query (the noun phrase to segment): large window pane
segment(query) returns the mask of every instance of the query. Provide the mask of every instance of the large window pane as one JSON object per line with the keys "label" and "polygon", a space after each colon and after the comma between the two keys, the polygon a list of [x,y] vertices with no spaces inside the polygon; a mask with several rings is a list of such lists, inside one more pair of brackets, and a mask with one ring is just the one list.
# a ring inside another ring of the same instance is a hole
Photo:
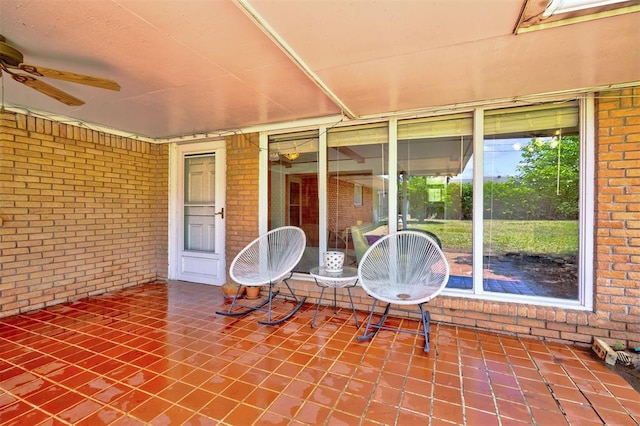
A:
{"label": "large window pane", "polygon": [[204,154],[185,157],[184,164],[184,204],[183,208],[184,216],[184,250],[215,253],[215,213],[216,209],[215,202],[215,154]]}
{"label": "large window pane", "polygon": [[343,128],[330,130],[327,135],[328,163],[327,186],[327,247],[332,250],[346,250],[346,264],[356,264],[368,247],[369,243],[385,233],[388,225],[388,181],[387,164],[389,156],[388,147],[388,128],[386,124]]}
{"label": "large window pane", "polygon": [[472,290],[472,134],[472,117],[468,113],[454,116],[399,121],[398,126],[398,195],[399,229],[423,230],[440,242],[450,265],[450,278],[447,288]]}
{"label": "large window pane", "polygon": [[311,268],[318,265],[318,249],[320,237],[319,222],[318,169],[318,131],[292,133],[283,135],[273,135],[269,137],[269,229],[287,225],[297,226],[303,229],[306,235],[307,247],[300,263],[296,266],[295,271],[308,273]]}
{"label": "large window pane", "polygon": [[549,297],[574,300],[578,298],[577,261],[579,242],[578,224],[580,139],[579,135],[577,103],[566,103],[561,105],[493,111],[485,113],[484,162],[484,252],[483,285],[485,291],[523,295]]}

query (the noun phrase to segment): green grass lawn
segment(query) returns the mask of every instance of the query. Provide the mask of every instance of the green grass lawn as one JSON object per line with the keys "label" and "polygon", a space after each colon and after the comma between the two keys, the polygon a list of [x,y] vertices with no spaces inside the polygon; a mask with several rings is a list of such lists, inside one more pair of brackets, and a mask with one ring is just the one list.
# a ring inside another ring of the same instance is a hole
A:
{"label": "green grass lawn", "polygon": [[[578,221],[531,221],[509,220],[484,220],[484,248],[497,252],[538,253],[562,255],[578,254]],[[425,223],[410,223],[409,227],[424,229],[434,233],[441,239],[444,249],[451,251],[471,252],[472,242],[472,221],[464,221],[430,220]]]}

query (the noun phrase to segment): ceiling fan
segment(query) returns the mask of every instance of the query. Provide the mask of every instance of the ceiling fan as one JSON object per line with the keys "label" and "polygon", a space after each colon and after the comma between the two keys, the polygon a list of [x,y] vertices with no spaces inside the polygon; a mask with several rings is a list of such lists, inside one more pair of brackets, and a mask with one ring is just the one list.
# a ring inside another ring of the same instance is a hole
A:
{"label": "ceiling fan", "polygon": [[[51,78],[110,90],[119,91],[120,87],[115,81],[64,71],[37,66],[29,65],[23,63],[23,54],[18,50],[7,44],[4,37],[0,34],[0,77],[2,77],[2,71],[9,75],[16,81],[56,100],[70,106],[79,106],[84,104],[85,102],[69,94],[38,79],[33,76]],[[28,74],[25,74],[15,71],[21,71]]]}

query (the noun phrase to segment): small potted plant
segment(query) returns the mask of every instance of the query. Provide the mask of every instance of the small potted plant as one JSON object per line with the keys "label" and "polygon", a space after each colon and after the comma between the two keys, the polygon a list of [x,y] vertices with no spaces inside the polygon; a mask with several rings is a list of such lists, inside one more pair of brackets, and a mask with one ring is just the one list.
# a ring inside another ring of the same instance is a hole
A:
{"label": "small potted plant", "polygon": [[[244,291],[244,287],[242,287],[238,284],[232,281],[226,283],[222,285],[222,289],[225,299],[233,299],[237,295],[240,299]],[[240,288],[240,291],[237,290]]]}
{"label": "small potted plant", "polygon": [[245,286],[246,298],[251,300],[256,299],[260,297],[260,293],[261,287],[259,286]]}

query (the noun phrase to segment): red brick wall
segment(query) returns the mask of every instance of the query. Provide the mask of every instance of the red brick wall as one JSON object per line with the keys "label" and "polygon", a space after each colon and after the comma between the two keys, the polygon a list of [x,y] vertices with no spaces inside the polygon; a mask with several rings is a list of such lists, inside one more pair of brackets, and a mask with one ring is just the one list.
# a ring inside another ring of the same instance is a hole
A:
{"label": "red brick wall", "polygon": [[[372,188],[362,186],[362,206],[354,206],[354,184],[342,180],[338,180],[334,177],[329,177],[327,187],[327,200],[328,216],[327,221],[329,229],[341,230],[354,225],[360,220],[364,223],[371,223],[373,220],[373,201]],[[344,202],[344,200],[350,200],[350,202]]]}
{"label": "red brick wall", "polygon": [[168,151],[166,147],[24,115],[4,112],[0,118],[0,317],[163,278],[167,272],[167,213]]}
{"label": "red brick wall", "polygon": [[227,163],[226,184],[226,205],[225,218],[227,271],[231,262],[240,250],[258,236],[259,226],[258,202],[259,176],[259,135],[254,133],[229,136],[226,140],[226,159]]}
{"label": "red brick wall", "polygon": [[628,341],[633,346],[640,346],[640,86],[623,90],[602,93],[598,100],[597,111],[598,135],[596,177],[597,186],[595,275],[596,285],[596,317],[592,326],[606,329],[607,341]]}

